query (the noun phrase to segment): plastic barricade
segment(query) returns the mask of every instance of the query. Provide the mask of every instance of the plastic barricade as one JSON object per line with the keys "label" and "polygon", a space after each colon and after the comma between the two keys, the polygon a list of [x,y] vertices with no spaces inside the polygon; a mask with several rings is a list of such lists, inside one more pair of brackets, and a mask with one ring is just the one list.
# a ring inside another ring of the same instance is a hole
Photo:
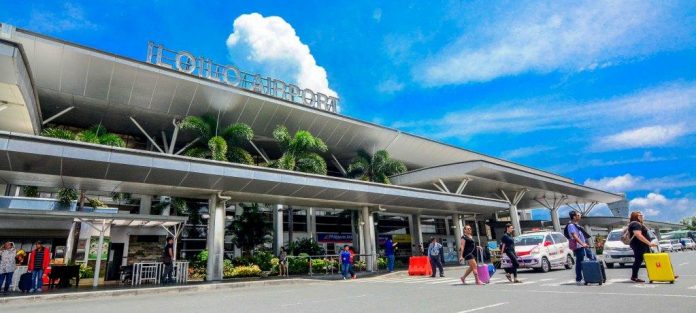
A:
{"label": "plastic barricade", "polygon": [[409,265],[408,274],[411,276],[418,275],[422,276],[427,275],[429,276],[432,275],[432,270],[430,262],[429,257],[425,256],[414,256],[409,258]]}

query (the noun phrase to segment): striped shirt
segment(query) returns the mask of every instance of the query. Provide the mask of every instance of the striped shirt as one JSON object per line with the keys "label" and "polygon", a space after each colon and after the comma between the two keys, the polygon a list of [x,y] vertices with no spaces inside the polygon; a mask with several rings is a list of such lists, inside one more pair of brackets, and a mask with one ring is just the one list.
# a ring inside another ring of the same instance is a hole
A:
{"label": "striped shirt", "polygon": [[34,264],[33,264],[35,269],[43,269],[44,250],[43,248],[41,249],[35,249],[34,252]]}

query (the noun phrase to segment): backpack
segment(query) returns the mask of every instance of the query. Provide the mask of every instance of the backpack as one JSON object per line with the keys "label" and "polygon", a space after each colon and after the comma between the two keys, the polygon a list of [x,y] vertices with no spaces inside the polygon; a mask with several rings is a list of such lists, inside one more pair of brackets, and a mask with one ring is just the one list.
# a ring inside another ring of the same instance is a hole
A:
{"label": "backpack", "polygon": [[633,236],[630,234],[628,224],[623,231],[621,236],[621,240],[623,244],[628,245],[630,245],[631,242],[634,236]]}
{"label": "backpack", "polygon": [[[587,240],[592,237],[584,230],[584,228],[579,225],[575,225],[578,230],[582,233],[586,240]],[[564,236],[568,239],[570,240],[573,239],[569,233],[568,228],[571,223],[567,223],[563,231]]]}

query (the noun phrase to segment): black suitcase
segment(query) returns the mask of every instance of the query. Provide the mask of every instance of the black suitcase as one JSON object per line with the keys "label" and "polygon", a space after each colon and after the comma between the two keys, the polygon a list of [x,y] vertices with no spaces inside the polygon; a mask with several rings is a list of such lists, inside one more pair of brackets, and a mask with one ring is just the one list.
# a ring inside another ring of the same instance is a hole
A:
{"label": "black suitcase", "polygon": [[606,274],[605,269],[604,262],[600,260],[597,260],[596,256],[588,249],[587,252],[587,258],[589,259],[582,262],[582,271],[585,285],[590,284],[597,284],[601,285],[606,282]]}
{"label": "black suitcase", "polygon": [[21,275],[18,284],[18,288],[19,288],[21,292],[29,292],[32,286],[32,272],[28,272]]}

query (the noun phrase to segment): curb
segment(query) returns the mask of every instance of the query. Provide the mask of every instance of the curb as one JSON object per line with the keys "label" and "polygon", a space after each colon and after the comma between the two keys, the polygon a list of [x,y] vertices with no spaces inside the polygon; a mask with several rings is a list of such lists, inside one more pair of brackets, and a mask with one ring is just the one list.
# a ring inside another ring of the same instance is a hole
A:
{"label": "curb", "polygon": [[150,295],[168,293],[178,293],[202,291],[209,291],[240,288],[283,285],[292,285],[312,283],[321,283],[321,280],[317,280],[294,278],[289,279],[283,279],[260,281],[236,282],[225,282],[190,285],[173,286],[163,287],[154,287],[108,290],[66,292],[51,294],[35,294],[0,298],[0,304],[31,303],[36,303],[44,301],[69,300],[74,300],[101,297],[108,297],[146,295]]}

